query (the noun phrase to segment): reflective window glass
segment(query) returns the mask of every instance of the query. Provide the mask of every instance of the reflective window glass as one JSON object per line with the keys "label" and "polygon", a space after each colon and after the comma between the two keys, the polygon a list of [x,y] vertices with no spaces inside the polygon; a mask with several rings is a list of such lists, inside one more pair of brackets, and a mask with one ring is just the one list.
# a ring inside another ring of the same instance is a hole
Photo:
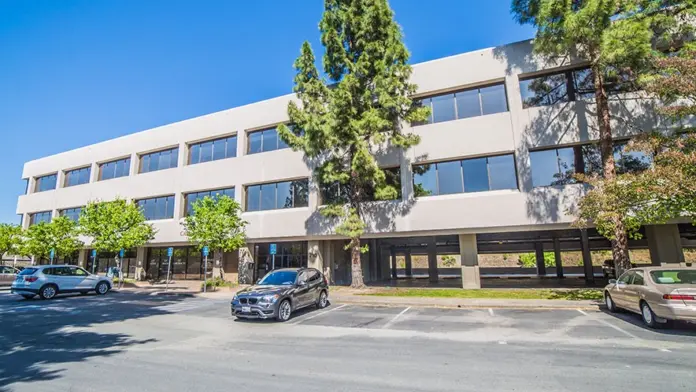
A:
{"label": "reflective window glass", "polygon": [[464,192],[473,192],[488,191],[489,189],[488,173],[487,168],[487,158],[478,158],[476,159],[469,159],[462,161],[462,165],[464,180]]}
{"label": "reflective window glass", "polygon": [[144,173],[178,167],[178,147],[175,148],[156,152],[141,155],[140,160],[141,163],[140,168],[140,173]]}
{"label": "reflective window glass", "polygon": [[480,90],[482,109],[482,114],[484,115],[505,112],[509,111],[508,110],[506,92],[503,84],[482,88]]}
{"label": "reflective window glass", "polygon": [[537,106],[550,105],[561,102],[566,102],[569,100],[567,88],[567,82],[565,73],[558,73],[560,74],[546,75],[520,81],[520,87],[523,103],[523,107],[526,108]]}
{"label": "reflective window glass", "polygon": [[276,184],[262,184],[261,187],[261,210],[270,210],[276,208],[276,197],[275,192],[276,188]]}
{"label": "reflective window glass", "polygon": [[437,179],[436,164],[426,164],[424,165],[418,165],[413,167],[414,193],[416,197],[425,196],[437,195]]}
{"label": "reflective window glass", "polygon": [[479,96],[479,91],[476,89],[456,93],[457,118],[465,118],[477,116],[481,116],[481,106]]}
{"label": "reflective window glass", "polygon": [[517,180],[517,176],[515,168],[514,157],[511,153],[507,155],[497,156],[488,158],[488,167],[490,186],[490,190],[513,189],[518,189]]}
{"label": "reflective window glass", "polygon": [[57,174],[53,174],[49,175],[36,178],[35,192],[42,192],[56,189],[57,179]]}
{"label": "reflective window glass", "polygon": [[461,161],[455,161],[453,162],[443,162],[437,164],[438,194],[441,195],[459,193],[463,192],[462,185]]}
{"label": "reflective window glass", "polygon": [[291,182],[283,182],[277,183],[276,192],[276,197],[277,199],[276,204],[276,208],[292,208],[293,204],[293,195],[292,191]]}
{"label": "reflective window glass", "polygon": [[263,136],[262,132],[252,132],[248,134],[248,154],[258,153],[262,152],[262,136]]}
{"label": "reflective window glass", "polygon": [[454,98],[454,94],[449,94],[441,96],[432,97],[432,109],[433,121],[434,123],[446,121],[450,121],[456,119],[455,111]]}
{"label": "reflective window glass", "polygon": [[256,211],[260,210],[260,185],[247,186],[246,205],[246,211]]}
{"label": "reflective window glass", "polygon": [[536,151],[530,152],[530,156],[533,186],[535,187],[551,185],[554,182],[559,171],[557,154],[555,149],[550,150]]}

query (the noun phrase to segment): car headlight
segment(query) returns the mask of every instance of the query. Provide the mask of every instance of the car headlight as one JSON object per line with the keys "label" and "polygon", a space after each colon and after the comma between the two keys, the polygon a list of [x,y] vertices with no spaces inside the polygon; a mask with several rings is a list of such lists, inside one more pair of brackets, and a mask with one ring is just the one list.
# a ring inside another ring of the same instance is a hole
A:
{"label": "car headlight", "polygon": [[280,295],[276,294],[275,295],[271,295],[263,296],[260,300],[260,302],[267,303],[273,303],[277,301],[280,297]]}
{"label": "car headlight", "polygon": [[234,296],[232,300],[233,302],[237,302],[239,298],[237,297],[239,296],[235,295]]}

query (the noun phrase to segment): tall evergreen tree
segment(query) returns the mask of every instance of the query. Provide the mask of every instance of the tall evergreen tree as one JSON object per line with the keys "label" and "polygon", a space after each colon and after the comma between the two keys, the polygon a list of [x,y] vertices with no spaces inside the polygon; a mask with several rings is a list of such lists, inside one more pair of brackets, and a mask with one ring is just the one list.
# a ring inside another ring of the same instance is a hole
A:
{"label": "tall evergreen tree", "polygon": [[350,238],[352,287],[364,286],[361,264],[361,253],[368,249],[360,244],[365,227],[363,202],[397,198],[398,190],[387,182],[385,173],[379,166],[373,154],[377,146],[388,144],[393,147],[406,149],[418,143],[419,137],[402,131],[402,121],[414,122],[426,120],[429,109],[421,108],[409,97],[416,92],[416,86],[409,82],[412,68],[408,65],[409,53],[402,41],[402,33],[386,0],[325,0],[325,9],[320,23],[321,41],[326,50],[323,59],[323,68],[328,80],[324,79],[317,70],[312,49],[308,42],[303,43],[300,56],[295,62],[296,73],[294,87],[301,104],[289,103],[288,112],[293,127],[279,126],[280,136],[295,150],[303,151],[314,170],[314,178],[321,187],[336,184],[344,190],[348,205],[337,202],[324,206],[321,211],[324,216],[341,218],[335,232]]}
{"label": "tall evergreen tree", "polygon": [[[678,31],[691,27],[687,17],[694,14],[694,0],[512,0],[512,12],[520,23],[533,25],[537,29],[534,45],[535,52],[550,58],[565,57],[577,57],[588,61],[592,74],[599,127],[600,147],[604,179],[611,181],[616,177],[607,80],[619,72],[639,73],[645,66],[656,48],[667,49],[674,45],[673,38],[682,36]],[[605,234],[611,241],[614,262],[619,270],[629,269],[631,265],[628,254],[628,237],[623,214],[618,210],[601,211],[604,222],[610,222]]]}

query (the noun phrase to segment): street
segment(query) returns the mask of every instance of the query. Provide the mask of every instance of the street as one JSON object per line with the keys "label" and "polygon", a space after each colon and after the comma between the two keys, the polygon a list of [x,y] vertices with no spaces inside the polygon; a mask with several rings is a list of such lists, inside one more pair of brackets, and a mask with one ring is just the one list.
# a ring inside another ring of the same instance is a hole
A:
{"label": "street", "polygon": [[443,309],[406,307],[372,307],[335,303],[321,311],[311,309],[300,312],[285,324],[268,321],[237,321],[229,315],[229,297],[203,298],[184,295],[150,295],[146,293],[112,292],[104,296],[69,296],[50,301],[24,300],[5,291],[0,292],[0,391],[212,391],[223,390],[246,391],[562,391],[693,391],[696,378],[696,326],[679,323],[675,328],[655,331],[642,327],[638,316],[627,314],[612,315],[600,311],[584,310]]}

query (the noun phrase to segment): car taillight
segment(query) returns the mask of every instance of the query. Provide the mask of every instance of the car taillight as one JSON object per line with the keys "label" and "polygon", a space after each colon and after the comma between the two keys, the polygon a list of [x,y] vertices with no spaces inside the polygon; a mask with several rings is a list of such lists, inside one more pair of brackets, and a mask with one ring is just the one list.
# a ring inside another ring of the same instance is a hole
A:
{"label": "car taillight", "polygon": [[664,296],[663,294],[663,299],[668,300],[696,300],[696,296],[691,295],[671,294],[665,294]]}
{"label": "car taillight", "polygon": [[25,277],[24,280],[26,282],[34,282],[38,280],[38,277],[34,276],[27,276],[29,277]]}

